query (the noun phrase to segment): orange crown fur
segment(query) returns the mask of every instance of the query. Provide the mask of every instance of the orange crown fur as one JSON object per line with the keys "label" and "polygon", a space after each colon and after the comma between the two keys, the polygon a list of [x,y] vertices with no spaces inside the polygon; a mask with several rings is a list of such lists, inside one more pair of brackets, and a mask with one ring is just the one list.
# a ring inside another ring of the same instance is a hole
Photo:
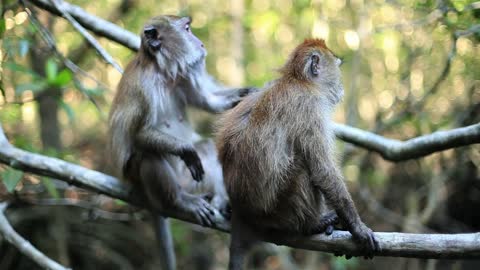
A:
{"label": "orange crown fur", "polygon": [[287,76],[289,75],[301,79],[305,79],[304,68],[305,62],[305,58],[311,51],[316,49],[320,50],[324,50],[331,51],[326,45],[324,39],[312,38],[310,39],[305,39],[304,42],[297,46],[291,54],[286,64],[280,70],[280,72]]}

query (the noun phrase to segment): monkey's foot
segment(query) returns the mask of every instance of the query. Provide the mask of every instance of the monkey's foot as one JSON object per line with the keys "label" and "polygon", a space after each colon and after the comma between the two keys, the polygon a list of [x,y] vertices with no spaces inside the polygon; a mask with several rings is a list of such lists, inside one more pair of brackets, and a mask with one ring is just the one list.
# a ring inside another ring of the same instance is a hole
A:
{"label": "monkey's foot", "polygon": [[214,197],[210,200],[208,200],[213,207],[217,209],[220,213],[226,220],[230,220],[232,211],[231,208],[228,198],[227,198],[224,196],[216,194],[216,195],[212,196]]}
{"label": "monkey's foot", "polygon": [[201,225],[206,226],[212,226],[214,222],[215,218],[215,214],[214,209],[202,196],[197,196],[185,193],[182,197],[181,205],[178,206],[184,211],[194,214],[196,219]]}
{"label": "monkey's foot", "polygon": [[328,235],[331,235],[334,229],[334,225],[338,224],[339,220],[339,219],[335,211],[331,211],[321,217],[319,223],[316,228],[315,228],[313,233],[316,234],[320,233],[324,233]]}
{"label": "monkey's foot", "polygon": [[351,231],[350,231],[352,235],[354,240],[359,244],[360,244],[365,251],[364,258],[367,259],[372,259],[374,255],[374,253],[379,251],[381,250],[379,244],[374,235],[373,231],[364,224],[365,223],[360,222],[360,224],[353,226],[352,227]]}

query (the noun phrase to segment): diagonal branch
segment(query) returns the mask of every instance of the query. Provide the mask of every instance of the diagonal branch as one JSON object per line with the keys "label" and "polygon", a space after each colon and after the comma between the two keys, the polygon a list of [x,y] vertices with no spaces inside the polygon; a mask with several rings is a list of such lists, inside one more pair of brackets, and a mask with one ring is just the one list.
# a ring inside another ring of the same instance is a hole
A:
{"label": "diagonal branch", "polygon": [[[130,186],[111,176],[54,158],[28,152],[17,148],[9,144],[0,125],[0,162],[20,170],[54,178],[65,181],[71,184],[126,201],[139,206],[145,206],[138,194],[134,192]],[[480,258],[480,233],[460,234],[417,234],[395,233],[375,233],[383,250],[374,255],[379,256],[387,256],[421,258],[444,258],[457,259]],[[280,245],[286,245],[297,248],[344,254],[362,255],[362,250],[357,247],[352,240],[350,233],[342,231],[335,231],[331,236],[321,235],[316,235],[309,237],[298,237],[286,236],[267,240]],[[230,224],[217,211],[215,223],[212,228],[225,232],[229,232]],[[161,214],[196,224],[194,216],[182,216],[172,209],[164,209]]]}
{"label": "diagonal branch", "polygon": [[40,266],[45,269],[56,270],[67,270],[70,268],[66,268],[49,258],[37,249],[28,241],[18,234],[12,227],[8,221],[4,213],[8,204],[3,201],[0,205],[0,233],[8,242],[14,246],[23,254],[29,258]]}
{"label": "diagonal branch", "polygon": [[67,12],[65,10],[66,3],[62,0],[49,0],[50,2],[65,19],[69,21],[76,30],[84,37],[101,56],[105,61],[111,65],[121,73],[123,73],[123,69],[120,66],[113,58],[95,39],[92,35]]}
{"label": "diagonal branch", "polygon": [[[122,28],[115,24],[90,14],[78,6],[65,2],[63,3],[63,11],[71,15],[79,24],[100,36],[101,36],[116,42],[132,50],[137,51],[140,46],[140,38],[135,34]],[[60,12],[47,0],[24,0],[30,2],[38,7],[46,10],[58,16],[61,16]]]}

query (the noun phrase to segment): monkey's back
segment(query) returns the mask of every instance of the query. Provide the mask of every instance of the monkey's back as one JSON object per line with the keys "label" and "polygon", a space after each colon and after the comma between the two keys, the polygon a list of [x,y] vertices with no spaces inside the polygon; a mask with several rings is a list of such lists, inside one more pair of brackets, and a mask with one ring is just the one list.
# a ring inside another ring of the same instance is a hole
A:
{"label": "monkey's back", "polygon": [[304,160],[300,150],[296,149],[295,142],[302,131],[302,123],[294,123],[299,120],[291,113],[309,99],[308,95],[294,95],[279,88],[275,82],[268,88],[272,88],[249,96],[234,108],[225,114],[218,123],[217,146],[219,153],[219,158],[223,167],[224,180],[227,192],[230,198],[232,209],[245,217],[246,221],[251,223],[257,227],[263,227],[267,229],[274,229],[296,231],[306,231],[313,217],[318,219],[320,209],[319,206],[322,200],[312,186]]}

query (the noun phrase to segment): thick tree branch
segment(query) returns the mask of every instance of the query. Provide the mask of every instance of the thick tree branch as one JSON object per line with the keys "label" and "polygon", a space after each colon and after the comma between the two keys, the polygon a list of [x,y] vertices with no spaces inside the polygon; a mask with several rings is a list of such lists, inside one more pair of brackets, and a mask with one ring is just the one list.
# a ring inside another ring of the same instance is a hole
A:
{"label": "thick tree branch", "polygon": [[[128,185],[111,176],[57,159],[21,150],[9,144],[0,125],[0,162],[20,170],[54,178],[65,181],[71,184],[126,201],[139,206],[145,206],[138,194]],[[421,258],[446,258],[457,259],[480,258],[480,233],[443,235],[435,234],[376,233],[382,249],[376,256],[391,256]],[[331,236],[317,235],[310,237],[281,237],[266,240],[274,243],[299,248],[335,253],[358,255],[362,254],[352,240],[349,232],[335,231]],[[222,231],[228,232],[230,227],[228,221],[224,220],[219,213],[216,213],[216,221],[212,228]],[[195,223],[195,219],[191,216],[181,216],[175,211],[166,208],[161,214],[189,222]]]}
{"label": "thick tree branch", "polygon": [[447,131],[438,131],[431,134],[418,137],[403,142],[383,137],[370,132],[340,124],[335,124],[335,133],[337,137],[345,141],[378,153],[385,159],[392,161],[399,161],[422,157],[433,153],[457,147],[480,143],[480,123]]}
{"label": "thick tree branch", "polygon": [[4,213],[4,212],[8,204],[4,202],[0,204],[0,233],[3,237],[7,241],[14,246],[23,254],[29,258],[40,266],[45,269],[56,270],[65,270],[70,269],[64,267],[46,256],[41,252],[35,248],[32,244],[17,233],[12,227],[8,221]]}

